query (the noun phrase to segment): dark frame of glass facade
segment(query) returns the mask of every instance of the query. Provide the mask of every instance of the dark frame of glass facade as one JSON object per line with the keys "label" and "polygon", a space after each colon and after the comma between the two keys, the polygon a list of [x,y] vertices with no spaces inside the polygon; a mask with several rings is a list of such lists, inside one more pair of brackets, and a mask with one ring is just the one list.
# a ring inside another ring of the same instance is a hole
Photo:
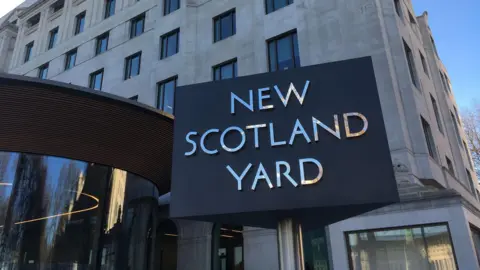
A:
{"label": "dark frame of glass facade", "polygon": [[[171,31],[165,34],[160,37],[161,42],[160,49],[160,59],[164,59],[173,55],[177,54],[179,51],[179,43],[180,29],[178,28],[176,29]],[[174,51],[169,51],[172,45],[171,38],[173,37],[175,40],[175,47]]]}
{"label": "dark frame of glass facade", "polygon": [[287,38],[291,40],[289,42],[290,48],[290,61],[293,60],[293,64],[292,68],[296,68],[301,66],[300,59],[299,49],[298,44],[298,37],[296,29],[289,31],[280,35],[267,40],[267,53],[269,69],[270,72],[276,71],[280,70],[279,59],[279,42]]}
{"label": "dark frame of glass facade", "polygon": [[46,63],[39,67],[38,74],[38,78],[43,79],[47,79],[49,66],[49,63]]}
{"label": "dark frame of glass facade", "polygon": [[[94,72],[89,75],[89,88],[101,91],[102,89],[104,73],[104,69],[103,68]],[[100,85],[98,88],[96,85],[98,76],[101,76],[100,81]]]}
{"label": "dark frame of glass facade", "polygon": [[[141,59],[142,53],[141,51],[136,53],[125,58],[125,63],[124,80],[127,80],[140,74],[141,66]],[[137,59],[138,57],[138,66],[135,66],[135,59]]]}
{"label": "dark frame of glass facade", "polygon": [[264,0],[265,2],[265,8],[266,14],[272,13],[273,12],[277,10],[287,6],[291,4],[293,4],[294,0]]}
{"label": "dark frame of glass facade", "polygon": [[106,19],[114,15],[115,13],[116,0],[105,0],[105,6],[104,19]]}
{"label": "dark frame of glass facade", "polygon": [[24,61],[24,63],[28,62],[30,60],[32,53],[32,52],[34,45],[34,41],[33,41],[29,43],[25,46]]}
{"label": "dark frame of glass facade", "polygon": [[48,50],[52,49],[55,45],[58,38],[59,27],[55,27],[55,28],[49,31],[49,35]]}
{"label": "dark frame of glass facade", "polygon": [[143,13],[139,15],[130,20],[130,38],[133,38],[138,36],[144,33],[145,23],[145,13]]}
{"label": "dark frame of glass facade", "polygon": [[65,54],[65,61],[64,70],[68,70],[72,68],[76,65],[77,52],[77,48],[74,49],[70,51]]}
{"label": "dark frame of glass facade", "polygon": [[[212,270],[244,270],[244,246],[243,231],[244,227],[240,226],[235,226],[215,223],[212,228],[212,243],[211,247],[212,249]],[[238,260],[237,255],[239,249],[241,249],[241,260],[237,265],[236,261]]]}
{"label": "dark frame of glass facade", "polygon": [[77,35],[83,32],[84,31],[85,23],[86,11],[84,11],[77,15],[76,14],[75,21],[75,28],[74,35]]}
{"label": "dark frame of glass facade", "polygon": [[[174,114],[174,96],[177,85],[178,76],[174,76],[157,83],[157,101],[156,108],[165,112],[172,114]],[[165,87],[172,82],[173,84],[173,89],[172,93],[166,93]],[[170,101],[171,109],[168,110],[167,111],[165,107],[169,105],[167,104],[166,103],[166,98],[167,100],[169,96],[171,99]]]}
{"label": "dark frame of glass facade", "polygon": [[236,34],[236,13],[235,9],[232,9],[219,15],[213,18],[213,22],[214,42],[217,42],[227,38]]}
{"label": "dark frame of glass facade", "polygon": [[179,9],[180,7],[180,0],[164,0],[163,5],[163,14],[164,16],[169,14]]}
{"label": "dark frame of glass facade", "polygon": [[[219,64],[212,67],[213,73],[213,80],[216,81],[225,79],[236,78],[237,76],[238,69],[237,58],[235,58]],[[226,67],[230,67],[231,65],[231,74],[227,74],[231,76],[225,76],[226,74],[224,74],[225,70]]]}
{"label": "dark frame of glass facade", "polygon": [[109,36],[109,32],[105,32],[105,33],[101,35],[96,38],[96,43],[95,54],[98,55],[108,50],[108,44]]}

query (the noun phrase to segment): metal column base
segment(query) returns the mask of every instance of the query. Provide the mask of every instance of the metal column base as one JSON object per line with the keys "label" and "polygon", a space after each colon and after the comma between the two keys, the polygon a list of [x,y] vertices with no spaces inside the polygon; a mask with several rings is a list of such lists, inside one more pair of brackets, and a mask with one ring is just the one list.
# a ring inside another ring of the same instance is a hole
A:
{"label": "metal column base", "polygon": [[292,219],[286,219],[278,223],[277,233],[278,233],[279,258],[280,268],[282,270],[304,270],[304,262],[302,236],[302,232],[301,225],[297,223]]}

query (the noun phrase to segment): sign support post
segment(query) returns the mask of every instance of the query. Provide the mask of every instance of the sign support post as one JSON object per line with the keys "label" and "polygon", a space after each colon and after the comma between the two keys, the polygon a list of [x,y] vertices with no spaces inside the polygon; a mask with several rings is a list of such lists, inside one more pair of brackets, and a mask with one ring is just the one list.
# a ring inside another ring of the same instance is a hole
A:
{"label": "sign support post", "polygon": [[304,264],[302,234],[302,229],[300,224],[296,222],[292,219],[284,219],[278,223],[277,231],[278,237],[278,243],[280,270],[304,270]]}

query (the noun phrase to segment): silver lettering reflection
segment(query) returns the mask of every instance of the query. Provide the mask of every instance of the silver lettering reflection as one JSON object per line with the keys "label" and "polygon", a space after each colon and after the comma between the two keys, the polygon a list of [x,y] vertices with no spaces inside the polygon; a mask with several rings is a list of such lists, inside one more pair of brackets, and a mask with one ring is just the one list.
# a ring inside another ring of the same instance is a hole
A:
{"label": "silver lettering reflection", "polygon": [[208,135],[212,133],[219,133],[219,129],[209,129],[202,135],[200,143],[200,146],[204,153],[211,155],[214,155],[218,153],[218,151],[217,149],[213,150],[210,150],[205,147],[205,141]]}
{"label": "silver lettering reflection", "polygon": [[235,114],[235,100],[242,104],[245,107],[252,112],[254,112],[253,92],[253,90],[249,90],[249,101],[248,103],[243,100],[231,91],[231,114]]}
{"label": "silver lettering reflection", "polygon": [[338,119],[338,115],[335,114],[334,117],[334,121],[335,131],[330,128],[320,121],[314,117],[312,117],[313,127],[313,129],[315,141],[319,141],[318,126],[317,128],[318,125],[322,127],[325,130],[336,137],[336,138],[341,139],[340,130]]}
{"label": "silver lettering reflection", "polygon": [[[224,130],[222,134],[221,135],[220,142],[222,146],[222,148],[226,150],[227,152],[231,152],[231,153],[239,151],[244,145],[246,142],[246,137],[245,133],[241,128],[236,126],[232,126]],[[240,134],[242,139],[240,144],[237,147],[233,148],[226,146],[225,141],[226,134],[231,131],[238,131]]]}
{"label": "silver lettering reflection", "polygon": [[198,135],[198,132],[192,131],[193,132],[189,132],[186,136],[186,142],[192,144],[192,150],[188,152],[185,152],[185,156],[189,156],[193,155],[196,151],[197,147],[196,143],[192,140],[191,141],[190,136],[197,135]]}
{"label": "silver lettering reflection", "polygon": [[[288,181],[295,187],[299,186],[298,185],[298,184],[290,175],[290,166],[288,162],[284,161],[277,161],[276,164],[276,175],[277,187],[282,187],[281,179],[281,175],[283,174]],[[281,172],[281,166],[285,167],[286,168],[284,172],[282,173]]]}
{"label": "silver lettering reflection", "polygon": [[262,88],[258,89],[258,104],[259,110],[267,110],[272,109],[275,107],[272,105],[265,105],[263,104],[263,100],[269,99],[271,98],[270,94],[263,93],[271,90],[270,89],[269,87],[265,87],[267,88]]}
{"label": "silver lettering reflection", "polygon": [[302,134],[307,142],[307,143],[311,143],[311,140],[306,132],[304,128],[298,119],[297,119],[295,123],[295,125],[290,138],[289,144],[292,145],[293,145],[296,135],[298,135]]}
{"label": "silver lettering reflection", "polygon": [[[367,131],[368,127],[368,121],[366,117],[362,114],[357,112],[350,112],[352,113],[347,113],[343,114],[346,136],[348,138],[358,137],[361,136]],[[363,127],[360,131],[352,133],[350,129],[348,118],[350,117],[356,117],[360,118],[363,122]]]}
{"label": "silver lettering reflection", "polygon": [[286,141],[275,141],[274,131],[273,124],[274,123],[269,123],[269,129],[270,139],[270,143],[271,147],[285,145],[286,143]]}
{"label": "silver lettering reflection", "polygon": [[299,101],[302,106],[310,84],[310,81],[307,80],[303,90],[302,95],[300,95],[293,84],[291,82],[285,98],[277,85],[274,85],[274,88],[285,107],[287,107],[290,97],[292,93],[292,91]]}
{"label": "silver lettering reflection", "polygon": [[246,126],[246,129],[253,129],[254,131],[254,140],[255,148],[259,149],[259,138],[258,129],[266,127],[266,124],[258,124],[256,125],[252,125]]}
{"label": "silver lettering reflection", "polygon": [[267,183],[270,189],[273,189],[274,187],[262,163],[260,163],[251,188],[253,190],[255,190],[258,183],[258,180],[265,180]]}
{"label": "silver lettering reflection", "polygon": [[[323,174],[323,168],[321,164],[318,160],[311,158],[305,158],[299,160],[300,175],[301,179],[301,184],[304,185],[311,185],[316,183],[322,178]],[[305,175],[304,164],[307,163],[313,163],[317,166],[318,170],[318,175],[314,179],[310,179],[310,180],[305,179]]]}
{"label": "silver lettering reflection", "polygon": [[241,174],[240,176],[236,174],[236,173],[228,164],[226,167],[227,169],[232,175],[236,180],[237,182],[237,190],[241,191],[242,189],[242,181],[245,176],[248,172],[252,165],[250,162],[248,165]]}

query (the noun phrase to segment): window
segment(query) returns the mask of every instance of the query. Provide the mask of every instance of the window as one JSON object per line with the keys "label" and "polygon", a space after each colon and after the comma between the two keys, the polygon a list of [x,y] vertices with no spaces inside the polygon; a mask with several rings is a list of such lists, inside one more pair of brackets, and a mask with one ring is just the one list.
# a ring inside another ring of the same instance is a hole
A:
{"label": "window", "polygon": [[126,80],[136,76],[140,74],[141,56],[141,51],[130,56],[125,59],[125,74],[124,79]]}
{"label": "window", "polygon": [[157,84],[157,108],[167,113],[173,114],[174,112],[174,92],[176,88],[177,84],[177,77],[172,77]]}
{"label": "window", "polygon": [[27,27],[32,27],[38,25],[38,24],[40,20],[40,16],[41,14],[39,13],[35,15],[34,16],[27,20]]}
{"label": "window", "polygon": [[236,78],[237,76],[237,59],[234,59],[227,62],[218,65],[213,67],[214,81],[216,81],[226,79]]}
{"label": "window", "polygon": [[110,17],[114,15],[115,13],[115,8],[116,0],[105,0],[105,12],[104,17],[105,19]]}
{"label": "window", "polygon": [[467,168],[466,170],[467,178],[469,185],[470,188],[472,193],[475,195],[476,195],[476,189],[473,181],[472,176],[469,170]]}
{"label": "window", "polygon": [[430,126],[426,120],[422,117],[421,116],[422,128],[423,126],[424,135],[426,142],[428,150],[430,156],[435,159],[435,153],[436,153],[435,149],[435,145]]}
{"label": "window", "polygon": [[214,42],[216,42],[224,39],[231,36],[235,35],[236,31],[236,19],[235,10],[231,10],[218,16],[213,19],[214,21]]}
{"label": "window", "polygon": [[454,127],[455,132],[458,140],[461,145],[462,143],[462,142],[460,134],[459,129],[456,123],[456,120],[453,113],[451,111],[451,117],[452,123]]}
{"label": "window", "polygon": [[53,29],[49,32],[49,38],[48,49],[52,49],[55,45],[58,35],[58,27],[57,27]]}
{"label": "window", "polygon": [[74,34],[76,35],[82,33],[84,31],[85,21],[86,12],[81,12],[83,13],[78,14],[75,19],[75,30]]}
{"label": "window", "polygon": [[33,41],[29,43],[25,46],[25,48],[24,63],[28,62],[30,59],[32,54],[34,43]]}
{"label": "window", "polygon": [[273,12],[277,10],[293,3],[293,0],[265,0],[266,12],[267,14]]}
{"label": "window", "polygon": [[129,98],[129,99],[134,101],[138,101],[138,95],[136,95]]}
{"label": "window", "polygon": [[446,83],[445,78],[442,72],[439,69],[439,73],[442,84],[444,88],[444,91],[448,93],[448,88]]}
{"label": "window", "polygon": [[68,70],[74,67],[76,63],[77,52],[77,48],[66,53],[65,64],[65,70]]}
{"label": "window", "polygon": [[411,24],[416,24],[416,21],[413,15],[409,12],[408,11],[409,15],[409,19]]}
{"label": "window", "polygon": [[440,133],[444,134],[443,127],[441,120],[441,118],[436,101],[432,95],[430,94],[431,101],[435,116],[438,128],[440,132]]}
{"label": "window", "polygon": [[61,10],[62,8],[63,10],[64,4],[64,0],[59,0],[57,1],[51,5],[51,9],[53,13],[54,13]]}
{"label": "window", "polygon": [[445,82],[446,87],[449,92],[450,92],[452,91],[450,86],[451,84],[450,85],[450,81],[449,79],[445,73],[443,73],[443,75]]}
{"label": "window", "polygon": [[455,174],[452,161],[447,157],[444,158],[446,158],[447,168],[451,175],[452,173],[453,177]]}
{"label": "window", "polygon": [[212,234],[212,270],[231,270],[244,269],[243,254],[243,226],[232,226],[228,225],[214,224]]}
{"label": "window", "polygon": [[164,15],[165,15],[169,14],[178,9],[179,9],[180,5],[180,0],[164,0]]}
{"label": "window", "polygon": [[397,15],[401,18],[402,18],[402,9],[401,5],[400,0],[394,0],[394,4]]}
{"label": "window", "polygon": [[[409,269],[421,270],[446,269],[452,270],[457,269],[454,251],[448,226],[447,224],[440,224],[438,225],[422,225],[400,228],[369,230],[370,231],[346,232],[346,237],[350,266],[350,270]],[[436,265],[443,265],[437,268]]]}
{"label": "window", "polygon": [[302,230],[302,238],[303,250],[305,251],[304,256],[305,270],[325,270],[334,269],[330,265],[329,247],[328,246],[327,235],[325,227],[316,228],[309,230]]}
{"label": "window", "polygon": [[96,47],[95,51],[96,55],[98,55],[108,50],[108,46],[109,32],[107,32],[101,35],[96,38]]}
{"label": "window", "polygon": [[457,110],[455,106],[453,107],[454,111],[456,120],[459,126],[460,125],[461,127],[461,121]]}
{"label": "window", "polygon": [[412,52],[410,48],[404,40],[404,47],[409,70],[412,82],[417,88],[418,90],[419,85],[418,83],[418,79],[415,66],[414,59]]}
{"label": "window", "polygon": [[420,55],[423,68],[424,71],[427,76],[429,76],[429,74],[427,65],[426,60],[422,53],[419,50],[419,53]]}
{"label": "window", "polygon": [[471,168],[473,169],[472,159],[471,158],[468,146],[464,140],[463,143],[463,144],[466,156],[467,159],[470,167]]}
{"label": "window", "polygon": [[39,67],[38,76],[38,78],[43,79],[47,79],[49,64],[47,63]]}
{"label": "window", "polygon": [[431,39],[432,44],[435,54],[437,57],[437,58],[439,57],[435,42],[432,36],[430,36],[430,41]]}
{"label": "window", "polygon": [[300,67],[300,61],[298,45],[297,36],[297,32],[291,32],[268,41],[269,70],[272,72],[279,70],[285,70],[293,68]]}
{"label": "window", "polygon": [[130,34],[130,38],[133,38],[140,35],[144,32],[145,14],[145,13],[142,14],[132,19],[131,22]]}
{"label": "window", "polygon": [[89,87],[92,89],[96,90],[100,90],[102,89],[103,79],[104,70],[102,69],[100,70],[99,70],[90,74],[89,79]]}
{"label": "window", "polygon": [[161,37],[161,59],[163,59],[178,53],[179,49],[179,29],[177,29],[173,31],[166,34]]}

